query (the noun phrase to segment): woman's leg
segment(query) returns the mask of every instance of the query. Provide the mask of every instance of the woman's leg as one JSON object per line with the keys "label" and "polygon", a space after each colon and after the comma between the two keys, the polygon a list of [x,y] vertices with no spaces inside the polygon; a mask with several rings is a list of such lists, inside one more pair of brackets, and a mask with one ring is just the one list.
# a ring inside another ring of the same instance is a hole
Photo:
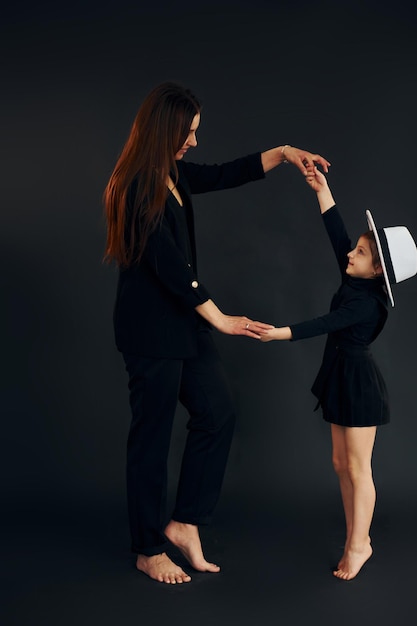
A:
{"label": "woman's leg", "polygon": [[235,419],[235,413],[232,398],[224,371],[210,331],[200,331],[198,339],[199,352],[197,358],[184,360],[180,392],[180,400],[189,412],[188,433],[183,457],[176,504],[172,519],[165,532],[168,537],[183,553],[196,570],[217,572],[220,568],[204,559],[198,532],[198,526],[208,524],[219,497],[233,434]]}
{"label": "woman's leg", "polygon": [[[351,501],[351,509],[348,501],[348,518],[350,514],[349,526],[344,554],[338,568],[334,573],[336,577],[346,580],[354,578],[372,554],[372,550],[369,533],[375,507],[376,495],[372,472],[372,456],[376,433],[376,426],[370,427],[343,427],[346,453],[347,475],[350,481],[352,490]],[[349,492],[349,486],[345,491],[346,496]]]}
{"label": "woman's leg", "polygon": [[136,564],[137,568],[159,582],[173,583],[189,582],[190,577],[171,561],[165,552],[168,543],[163,533],[166,513],[167,463],[173,420],[177,405],[182,366],[182,361],[153,359],[132,355],[123,355],[129,376],[130,401],[132,416],[127,445],[127,494],[129,519],[132,541],[132,551],[138,555]]}

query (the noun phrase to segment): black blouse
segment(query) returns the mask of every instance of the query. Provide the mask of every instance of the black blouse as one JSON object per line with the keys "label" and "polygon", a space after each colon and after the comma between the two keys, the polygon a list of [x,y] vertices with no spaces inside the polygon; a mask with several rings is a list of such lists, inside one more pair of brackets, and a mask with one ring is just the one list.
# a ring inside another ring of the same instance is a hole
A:
{"label": "black blouse", "polygon": [[329,333],[333,342],[337,345],[346,347],[351,346],[367,346],[374,341],[384,327],[388,314],[387,297],[383,277],[378,277],[374,279],[351,277],[346,274],[347,260],[347,254],[352,248],[350,239],[346,232],[344,224],[336,206],[323,213],[323,221],[334,250],[342,278],[342,284],[332,299],[329,313],[314,319],[291,325],[292,337],[293,341]]}

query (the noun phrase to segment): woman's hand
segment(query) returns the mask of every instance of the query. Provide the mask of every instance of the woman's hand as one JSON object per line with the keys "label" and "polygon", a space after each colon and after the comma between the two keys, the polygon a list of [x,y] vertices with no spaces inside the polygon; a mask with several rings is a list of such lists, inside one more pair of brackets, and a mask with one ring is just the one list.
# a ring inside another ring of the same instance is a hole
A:
{"label": "woman's hand", "polygon": [[240,316],[224,315],[223,316],[219,323],[215,327],[222,333],[233,335],[243,335],[254,338],[259,339],[269,330],[275,327],[272,325],[253,320],[245,316]]}
{"label": "woman's hand", "polygon": [[328,173],[328,167],[331,165],[329,161],[320,155],[288,145],[275,147],[264,152],[261,155],[262,166],[265,173],[284,162],[289,162],[296,166],[305,177],[307,174],[307,166],[313,167],[317,165],[321,166],[324,172]]}
{"label": "woman's hand", "polygon": [[291,146],[284,146],[282,151],[285,161],[294,164],[302,172],[304,176],[307,176],[309,167],[312,168],[316,165],[320,165],[327,174],[328,170],[328,167],[332,164],[324,158],[318,154],[314,154],[310,152]]}
{"label": "woman's hand", "polygon": [[258,339],[270,329],[274,329],[273,325],[255,321],[245,316],[233,316],[222,313],[215,303],[211,300],[209,300],[196,307],[196,311],[213,326],[219,331],[225,334],[234,335],[243,335]]}

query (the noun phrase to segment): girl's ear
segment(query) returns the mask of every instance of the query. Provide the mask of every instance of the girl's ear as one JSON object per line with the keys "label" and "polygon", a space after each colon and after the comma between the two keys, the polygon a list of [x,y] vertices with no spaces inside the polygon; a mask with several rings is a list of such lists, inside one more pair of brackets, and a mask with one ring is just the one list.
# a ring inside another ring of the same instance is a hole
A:
{"label": "girl's ear", "polygon": [[375,273],[375,275],[379,275],[378,276],[383,274],[383,270],[381,265],[379,263],[378,265],[374,267]]}

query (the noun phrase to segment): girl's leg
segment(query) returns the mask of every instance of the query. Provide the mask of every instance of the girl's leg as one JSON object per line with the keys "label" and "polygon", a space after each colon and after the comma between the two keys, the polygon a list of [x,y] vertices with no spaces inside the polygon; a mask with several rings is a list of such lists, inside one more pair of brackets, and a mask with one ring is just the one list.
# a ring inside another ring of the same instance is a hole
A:
{"label": "girl's leg", "polygon": [[372,554],[372,550],[369,533],[375,506],[376,494],[373,479],[371,462],[376,433],[376,426],[370,427],[344,427],[344,432],[347,466],[347,474],[350,480],[352,489],[350,529],[348,533],[344,554],[338,569],[333,573],[336,577],[346,580],[354,578]]}
{"label": "girl's leg", "polygon": [[[346,535],[345,546],[349,542],[352,530],[353,518],[353,488],[348,471],[348,466],[345,435],[346,428],[335,424],[331,424],[332,448],[332,460],[335,471],[338,476],[345,517],[346,527]],[[338,569],[342,562],[341,560],[338,565]]]}

